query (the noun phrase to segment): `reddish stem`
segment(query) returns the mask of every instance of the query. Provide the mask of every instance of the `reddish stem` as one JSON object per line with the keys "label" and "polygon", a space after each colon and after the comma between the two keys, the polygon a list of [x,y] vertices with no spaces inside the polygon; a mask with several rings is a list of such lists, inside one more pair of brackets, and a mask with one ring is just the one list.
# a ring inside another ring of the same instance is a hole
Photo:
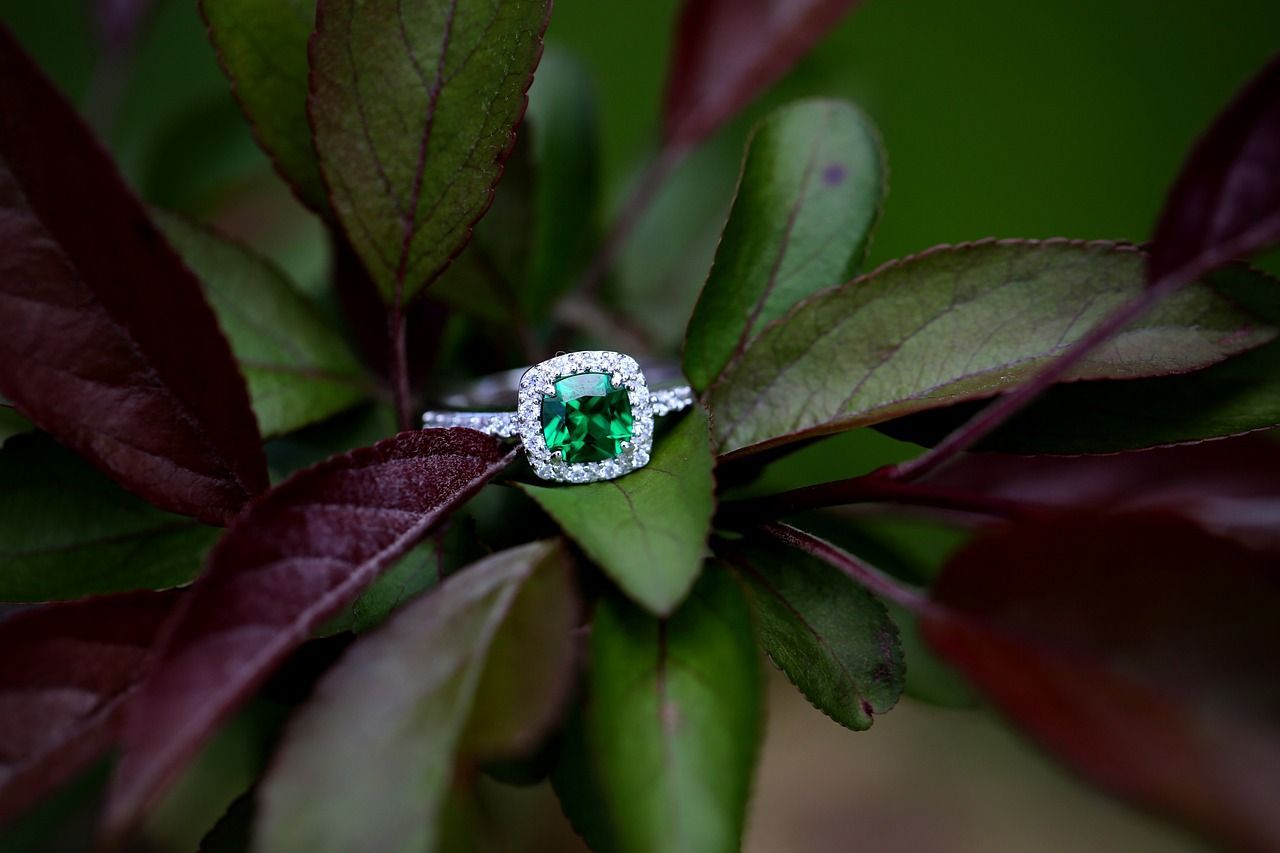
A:
{"label": "reddish stem", "polygon": [[388,326],[390,357],[390,375],[398,426],[402,432],[413,428],[412,400],[406,342],[406,322],[403,308],[398,304],[393,307],[388,319]]}
{"label": "reddish stem", "polygon": [[825,507],[862,503],[891,503],[965,512],[1005,519],[1024,519],[1042,514],[1043,508],[983,494],[897,481],[877,472],[869,475],[804,487],[780,493],[728,504],[726,510],[728,515],[761,518],[774,518]]}
{"label": "reddish stem", "polygon": [[896,480],[912,480],[922,478],[952,460],[960,453],[972,447],[1007,421],[1050,387],[1060,381],[1090,353],[1186,284],[1229,262],[1250,249],[1261,227],[1203,253],[1191,261],[1158,279],[1103,320],[1025,383],[1004,394],[950,434],[930,450],[887,471],[886,476]]}
{"label": "reddish stem", "polygon": [[626,200],[592,260],[579,280],[575,291],[585,297],[593,296],[598,290],[606,275],[612,267],[617,255],[655,197],[658,190],[683,159],[689,150],[688,146],[669,146],[662,147],[656,158],[649,164]]}
{"label": "reddish stem", "polygon": [[914,612],[920,612],[933,606],[922,590],[904,583],[824,540],[791,526],[776,522],[770,522],[760,527],[761,532],[813,556],[836,568],[869,591]]}

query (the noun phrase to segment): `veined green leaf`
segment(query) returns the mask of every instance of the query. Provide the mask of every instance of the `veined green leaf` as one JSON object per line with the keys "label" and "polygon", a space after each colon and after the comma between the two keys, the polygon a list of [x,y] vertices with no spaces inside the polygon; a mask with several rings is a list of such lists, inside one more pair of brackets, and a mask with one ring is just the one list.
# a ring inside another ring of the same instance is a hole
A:
{"label": "veined green leaf", "polygon": [[317,154],[335,213],[386,302],[400,306],[439,275],[468,240],[473,226],[489,206],[526,103],[526,93],[542,50],[542,35],[550,13],[550,0],[408,4],[386,0],[319,0],[316,31],[310,42],[311,65],[309,111]]}
{"label": "veined green leaf", "polygon": [[[1024,380],[1123,302],[1141,292],[1144,285],[1143,254],[1117,244],[1058,241],[993,241],[938,248],[809,297],[766,330],[707,393],[719,452],[735,456],[800,439],[876,423],[957,402],[988,397]],[[1088,357],[1071,375],[1071,379],[1126,379],[1177,374],[1203,368],[1274,339],[1276,330],[1202,283],[1183,290]]]}
{"label": "veined green leaf", "polygon": [[30,602],[75,599],[114,592],[143,589],[162,589],[187,583],[199,573],[205,553],[221,531],[188,518],[161,511],[129,493],[82,460],[43,435],[17,436],[0,448],[0,601]]}
{"label": "veined green leaf", "polygon": [[365,400],[369,388],[358,363],[344,341],[278,270],[236,243],[171,214],[157,213],[156,219],[174,247],[199,278],[247,381],[253,408],[263,437],[270,438],[323,419]]}
{"label": "veined green leaf", "polygon": [[570,687],[577,603],[563,549],[554,543],[538,542],[500,553],[462,571],[396,615],[381,630],[362,639],[322,681],[311,700],[293,720],[261,792],[255,849],[266,851],[432,850],[442,831],[438,822],[453,781],[455,762],[526,752],[556,716]]}
{"label": "veined green leaf", "polygon": [[[603,601],[592,627],[592,664],[583,721],[596,779],[576,780],[594,787],[581,800],[573,789],[557,786],[574,825],[608,829],[606,849],[622,851],[738,851],[762,724],[761,668],[745,597],[732,576],[720,567],[706,571],[685,603],[669,620],[660,620],[620,598]],[[580,808],[604,803],[605,815],[580,815]]]}
{"label": "veined green leaf", "polygon": [[651,460],[645,467],[616,480],[560,487],[521,486],[631,598],[659,616],[670,614],[684,598],[697,577],[704,560],[714,506],[713,465],[705,413],[697,406],[666,435],[657,438]]}
{"label": "veined green leaf", "polygon": [[722,541],[716,545],[716,554],[737,570],[746,583],[759,622],[764,649],[814,706],[842,725],[855,730],[865,730],[873,724],[873,715],[890,711],[903,691],[905,667],[897,630],[883,603],[832,566],[776,541],[763,539],[756,541]]}
{"label": "veined green leaf", "polygon": [[886,190],[884,158],[876,132],[866,117],[853,105],[837,100],[811,100],[789,105],[763,120],[750,140],[734,204],[717,250],[715,262],[688,326],[684,356],[685,371],[695,388],[702,391],[771,323],[804,297],[853,277],[864,258]]}
{"label": "veined green leaf", "polygon": [[277,169],[305,204],[318,212],[327,213],[328,205],[312,142],[306,112],[308,89],[307,41],[315,26],[316,0],[201,0],[200,7],[208,25],[209,35],[237,99],[255,131],[257,139],[275,163]]}

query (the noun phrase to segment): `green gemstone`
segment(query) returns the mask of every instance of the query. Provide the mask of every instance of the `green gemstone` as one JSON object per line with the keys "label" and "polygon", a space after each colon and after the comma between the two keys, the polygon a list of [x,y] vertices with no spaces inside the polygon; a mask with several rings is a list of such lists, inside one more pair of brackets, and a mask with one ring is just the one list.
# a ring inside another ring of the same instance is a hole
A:
{"label": "green gemstone", "polygon": [[608,375],[600,373],[585,373],[564,378],[554,383],[555,395],[542,397],[541,410],[542,432],[550,452],[561,451],[565,462],[576,463],[602,461],[616,457],[622,452],[622,445],[632,438],[633,417],[627,388],[613,388]]}

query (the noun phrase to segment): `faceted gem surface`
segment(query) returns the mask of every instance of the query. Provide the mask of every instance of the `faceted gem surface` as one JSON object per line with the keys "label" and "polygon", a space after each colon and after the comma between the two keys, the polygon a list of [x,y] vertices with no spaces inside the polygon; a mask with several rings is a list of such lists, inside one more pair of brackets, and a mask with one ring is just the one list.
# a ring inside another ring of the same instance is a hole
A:
{"label": "faceted gem surface", "polygon": [[565,462],[576,463],[602,461],[616,457],[622,452],[622,443],[632,440],[633,416],[627,388],[613,388],[608,375],[601,373],[585,373],[564,378],[554,383],[555,396],[543,396],[541,403],[541,418],[542,432],[550,452],[561,451]]}

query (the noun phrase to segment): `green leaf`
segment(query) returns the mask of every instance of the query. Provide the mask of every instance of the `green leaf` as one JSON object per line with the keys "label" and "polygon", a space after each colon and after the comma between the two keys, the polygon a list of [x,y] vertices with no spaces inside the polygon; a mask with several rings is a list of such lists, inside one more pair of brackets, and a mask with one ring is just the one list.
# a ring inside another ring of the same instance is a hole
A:
{"label": "green leaf", "polygon": [[[1105,453],[1221,438],[1280,426],[1280,341],[1273,342],[1200,371],[1182,375],[1130,381],[1080,383],[1052,388],[1025,410],[984,440],[977,449],[1027,454],[1046,453],[1062,454]],[[1230,267],[1213,274],[1209,280],[1218,291],[1272,325],[1280,325],[1280,283],[1268,275],[1242,267]],[[933,444],[974,412],[972,406],[958,406],[884,425],[885,431],[922,444]]]}
{"label": "green leaf", "polygon": [[528,312],[535,320],[545,317],[557,297],[573,284],[577,273],[585,266],[596,243],[599,194],[598,177],[598,136],[595,97],[588,70],[568,53],[549,48],[540,64],[530,95],[528,114],[535,176],[534,254],[526,286],[521,289]]}
{"label": "green leaf", "polygon": [[389,304],[401,305],[438,276],[469,239],[471,229],[489,205],[523,111],[550,10],[549,0],[406,4],[389,0],[321,0],[310,48],[311,63],[309,111],[321,170],[331,191],[331,203],[352,244]]}
{"label": "green leaf", "polygon": [[[762,726],[761,668],[746,600],[733,577],[714,567],[705,572],[686,602],[669,620],[660,620],[618,597],[602,602],[592,627],[592,664],[585,710],[586,734],[599,776],[596,796],[605,803],[610,828],[608,849],[623,851],[738,851]],[[568,798],[565,808],[576,812],[577,802]]]}
{"label": "green leaf", "polygon": [[253,127],[258,140],[274,162],[278,171],[305,204],[322,214],[329,209],[312,142],[306,112],[308,89],[307,43],[314,26],[317,0],[201,0],[201,10],[207,23],[209,35],[239,103]]}
{"label": "green leaf", "polygon": [[763,539],[756,541],[718,541],[716,554],[737,570],[746,583],[760,627],[762,643],[770,656],[815,707],[849,729],[866,730],[873,724],[873,715],[885,713],[895,705],[903,689],[905,667],[897,629],[883,603],[829,564],[777,542]]}
{"label": "green leaf", "polygon": [[702,567],[715,503],[711,454],[705,413],[697,406],[666,435],[657,437],[651,461],[643,468],[616,480],[558,487],[521,486],[627,595],[657,615],[669,615],[685,597]]}
{"label": "green leaf", "polygon": [[771,323],[804,297],[853,277],[864,258],[886,191],[884,158],[876,131],[867,118],[853,105],[837,100],[813,100],[796,103],[773,113],[758,126],[750,140],[734,204],[708,278],[688,326],[684,356],[685,371],[696,390],[704,390]]}
{"label": "green leaf", "polygon": [[0,400],[0,446],[12,436],[28,432],[34,429],[33,425],[10,405]]}
{"label": "green leaf", "polygon": [[274,267],[236,243],[171,214],[157,213],[155,219],[180,255],[199,278],[249,386],[251,401],[262,435],[269,438],[324,419],[358,403],[368,396],[369,386],[356,359],[340,336],[330,328],[309,301]]}
{"label": "green leaf", "polygon": [[162,589],[187,583],[199,573],[205,553],[220,532],[188,518],[164,512],[127,492],[85,462],[44,435],[15,436],[0,449],[0,601],[31,602],[71,599],[137,589]]}
{"label": "green leaf", "polygon": [[[1113,243],[993,241],[933,249],[808,298],[764,332],[707,393],[719,452],[737,456],[808,437],[832,433],[970,399],[989,397],[1025,379],[1144,286],[1143,255],[1133,248]],[[1071,374],[1072,379],[1124,379],[1184,373],[1211,365],[1273,339],[1276,330],[1200,283],[1184,289],[1094,353]]]}
{"label": "green leaf", "polygon": [[[563,549],[554,543],[541,542],[502,552],[464,570],[392,618],[383,629],[361,639],[319,684],[310,702],[294,717],[261,790],[255,850],[266,851],[417,851],[433,849],[441,834],[440,818],[453,781],[455,764],[525,751],[558,714],[570,685],[577,603]],[[511,705],[492,706],[501,697]]]}

